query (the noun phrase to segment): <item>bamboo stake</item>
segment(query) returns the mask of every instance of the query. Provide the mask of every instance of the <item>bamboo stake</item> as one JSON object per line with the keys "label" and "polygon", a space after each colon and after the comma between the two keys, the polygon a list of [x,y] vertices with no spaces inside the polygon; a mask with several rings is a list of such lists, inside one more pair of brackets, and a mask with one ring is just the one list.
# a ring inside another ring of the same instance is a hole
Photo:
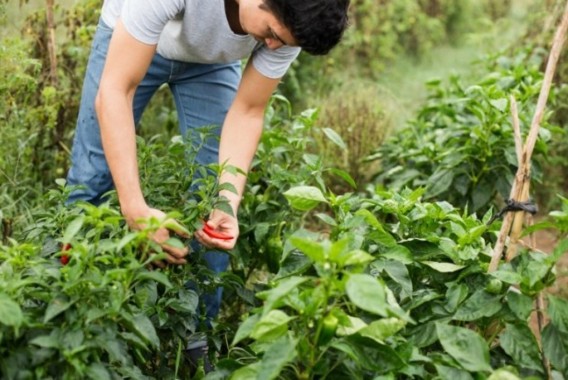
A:
{"label": "bamboo stake", "polygon": [[[507,262],[511,261],[516,256],[518,249],[518,244],[521,232],[522,232],[522,226],[524,218],[524,212],[516,212],[513,217],[512,227],[510,237],[509,247],[507,251]],[[520,127],[520,123],[517,103],[513,95],[510,98],[511,105],[512,121],[517,159],[519,167],[522,161],[523,145]],[[519,199],[515,198],[510,198],[522,202],[527,201],[529,197],[529,189],[530,181],[525,181]]]}
{"label": "bamboo stake", "polygon": [[518,112],[518,106],[515,97],[511,94],[510,99],[512,118],[512,122],[514,134],[515,145],[515,149],[518,163],[522,162],[523,145],[520,127],[520,122]]}
{"label": "bamboo stake", "polygon": [[[513,260],[513,258],[517,256],[519,246],[518,245],[519,240],[522,233],[523,223],[525,219],[525,211],[517,212],[514,215],[513,223],[510,235],[510,241],[506,257],[506,261],[509,262]],[[523,183],[523,188],[519,196],[516,200],[520,202],[524,202],[529,200],[529,196],[530,180],[528,180]]]}
{"label": "bamboo stake", "polygon": [[[544,78],[535,113],[531,124],[531,128],[525,145],[523,150],[521,159],[510,195],[510,199],[519,201],[524,192],[528,195],[528,186],[525,191],[525,183],[529,182],[530,176],[530,161],[536,142],[541,123],[550,91],[558,60],[564,44],[566,40],[566,35],[568,28],[568,2],[567,0],[561,23],[555,35],[547,65]],[[488,270],[488,272],[492,272],[496,270],[501,259],[506,240],[510,232],[513,217],[512,213],[507,213],[504,218],[502,226],[499,235]]]}
{"label": "bamboo stake", "polygon": [[545,73],[543,84],[537,104],[537,108],[532,121],[531,128],[524,151],[524,162],[529,162],[535,146],[541,122],[543,117],[553,78],[555,73],[558,60],[562,51],[563,46],[566,40],[566,35],[568,28],[568,1],[565,7],[564,14],[562,21],[554,38],[552,47]]}

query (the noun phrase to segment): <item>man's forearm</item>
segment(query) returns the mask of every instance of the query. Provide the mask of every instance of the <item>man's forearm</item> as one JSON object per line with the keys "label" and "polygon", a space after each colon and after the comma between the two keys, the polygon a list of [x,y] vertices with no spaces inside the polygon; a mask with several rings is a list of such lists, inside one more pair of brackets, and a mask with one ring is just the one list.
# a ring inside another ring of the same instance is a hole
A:
{"label": "man's forearm", "polygon": [[[238,107],[232,107],[228,113],[224,124],[220,142],[219,163],[236,167],[247,173],[250,167],[251,163],[256,151],[263,127],[264,109],[257,108],[246,110]],[[230,183],[234,185],[237,191],[237,195],[227,190],[221,191],[220,195],[224,196],[229,199],[231,205],[235,213],[237,212],[244,190],[246,182],[246,175],[242,174],[233,174],[225,171],[221,174],[220,183]]]}
{"label": "man's forearm", "polygon": [[136,150],[136,143],[135,132],[131,101],[126,95],[109,91],[100,91],[96,104],[101,133],[102,142],[105,154],[118,195],[123,214],[126,216],[146,207],[139,180]]}

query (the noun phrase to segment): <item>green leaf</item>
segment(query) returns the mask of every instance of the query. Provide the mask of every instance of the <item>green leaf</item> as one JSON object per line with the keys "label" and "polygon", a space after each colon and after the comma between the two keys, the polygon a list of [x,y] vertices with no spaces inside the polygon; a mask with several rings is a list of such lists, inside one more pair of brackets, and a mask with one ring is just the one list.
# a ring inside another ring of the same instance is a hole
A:
{"label": "green leaf", "polygon": [[499,270],[491,273],[489,274],[505,283],[513,285],[518,285],[522,280],[522,278],[518,273],[504,270]]}
{"label": "green leaf", "polygon": [[181,236],[191,236],[190,232],[182,225],[174,219],[168,218],[164,221],[162,226],[166,228],[171,231],[172,231]]}
{"label": "green leaf", "polygon": [[19,327],[23,322],[23,314],[19,305],[10,298],[6,294],[0,293],[0,324],[4,325],[9,326]]}
{"label": "green leaf", "polygon": [[432,198],[437,196],[449,189],[453,181],[454,177],[454,171],[447,169],[439,169],[427,180],[427,191],[426,196]]}
{"label": "green leaf", "polygon": [[493,295],[482,289],[477,291],[459,307],[453,318],[454,320],[465,321],[473,321],[483,317],[491,317],[501,310],[502,306],[501,301],[501,297],[497,295]]}
{"label": "green leaf", "polygon": [[[220,202],[215,205],[215,209],[216,209],[225,213],[231,216],[234,216],[234,211],[232,207],[229,203],[225,202]],[[187,236],[191,235],[188,232]]]}
{"label": "green leaf", "polygon": [[89,379],[98,380],[108,380],[112,379],[111,375],[110,374],[104,365],[100,363],[93,363],[87,368],[86,373]]}
{"label": "green leaf", "polygon": [[110,337],[107,339],[101,339],[100,343],[101,347],[109,354],[109,357],[112,362],[120,362],[124,367],[128,363],[130,358],[127,352],[127,345],[116,337]]}
{"label": "green leaf", "polygon": [[278,285],[274,288],[270,290],[262,292],[256,295],[260,298],[265,300],[265,302],[263,310],[263,314],[268,313],[274,306],[278,301],[287,295],[301,284],[305,282],[310,278],[306,277],[300,277],[294,276],[279,281]]}
{"label": "green leaf", "polygon": [[457,361],[461,367],[469,371],[478,372],[490,372],[492,369],[489,363],[489,349],[484,339],[476,333],[468,329],[439,323],[436,323],[436,329],[438,337],[445,351]]}
{"label": "green leaf", "polygon": [[338,327],[336,332],[337,336],[344,336],[351,335],[356,333],[368,325],[360,318],[347,315],[347,319],[343,321]]}
{"label": "green leaf", "polygon": [[127,245],[135,239],[138,235],[137,233],[133,232],[131,232],[124,236],[119,242],[116,248],[119,252]]}
{"label": "green leaf", "polygon": [[568,334],[561,331],[555,326],[551,324],[549,324],[543,329],[542,336],[543,351],[554,367],[564,374],[566,378],[568,375]]}
{"label": "green leaf", "polygon": [[527,321],[533,309],[533,305],[534,303],[532,298],[523,294],[514,292],[508,292],[506,297],[508,306],[520,321]]}
{"label": "green leaf", "polygon": [[[225,183],[220,184],[217,190],[219,192],[226,190],[234,194],[238,194],[238,192],[236,188],[233,184],[229,182],[225,182]],[[236,174],[236,173],[237,172],[233,173]],[[224,170],[227,171],[229,170]]]}
{"label": "green leaf", "polygon": [[345,143],[339,134],[332,129],[330,128],[322,128],[322,130],[327,137],[336,145],[343,150],[344,150],[348,149]]}
{"label": "green leaf", "polygon": [[271,310],[270,312],[263,316],[260,320],[254,327],[250,335],[254,339],[261,342],[270,342],[280,337],[285,334],[288,328],[288,322],[294,319],[282,311],[278,310]]}
{"label": "green leaf", "polygon": [[75,219],[71,222],[70,222],[65,231],[63,238],[63,243],[70,243],[71,241],[80,230],[82,228],[84,221],[84,216],[82,215]]}
{"label": "green leaf", "polygon": [[396,239],[389,233],[385,231],[382,225],[375,216],[369,210],[365,209],[361,209],[356,212],[355,215],[363,217],[367,224],[373,228],[375,232],[371,235],[372,239],[384,246],[389,247],[393,247],[397,245]]}
{"label": "green leaf", "polygon": [[517,367],[525,368],[535,370],[541,373],[544,373],[538,347],[538,343],[530,328],[526,325],[520,325],[506,324],[506,330],[500,334],[500,344],[504,351],[515,360]]}
{"label": "green leaf", "polygon": [[74,301],[69,301],[68,297],[64,295],[59,295],[52,299],[47,308],[44,317],[43,323],[47,323],[55,317],[66,310],[76,302]]}
{"label": "green leaf", "polygon": [[419,348],[427,347],[429,346],[438,340],[435,324],[434,322],[428,322],[417,326],[409,331],[409,341]]}
{"label": "green leaf", "polygon": [[487,380],[521,380],[521,378],[515,373],[509,371],[511,370],[504,368],[502,368],[495,371],[491,374]]}
{"label": "green leaf", "polygon": [[367,337],[381,344],[385,344],[384,340],[392,336],[402,329],[406,324],[405,322],[397,318],[385,318],[373,322],[367,326],[359,330],[358,333],[362,336]]}
{"label": "green leaf", "polygon": [[237,343],[246,338],[249,337],[255,326],[260,319],[260,314],[253,314],[240,324],[232,343],[232,346],[235,346]]}
{"label": "green leaf", "polygon": [[332,226],[337,226],[337,222],[331,217],[327,214],[323,213],[318,213],[317,212],[316,217],[325,223]]}
{"label": "green leaf", "polygon": [[289,240],[293,245],[301,251],[315,263],[321,263],[325,262],[326,258],[326,252],[325,248],[323,244],[315,241],[294,236],[291,236]]}
{"label": "green leaf", "polygon": [[153,324],[147,316],[143,314],[137,314],[132,320],[135,331],[147,342],[151,344],[155,348],[159,347],[160,342]]}
{"label": "green leaf", "polygon": [[402,368],[406,364],[401,356],[402,352],[385,345],[380,344],[368,338],[362,337],[357,334],[332,342],[330,346],[348,355],[353,362],[362,367],[369,370],[380,373],[385,373]]}
{"label": "green leaf", "polygon": [[233,380],[247,380],[258,379],[258,372],[260,369],[260,363],[256,362],[256,363],[251,364],[241,368],[232,373],[231,377],[228,379]]}
{"label": "green leaf", "polygon": [[357,189],[357,185],[353,178],[346,171],[335,168],[330,168],[329,171],[334,174],[341,178],[353,188],[353,189]]}
{"label": "green leaf", "polygon": [[398,261],[388,260],[384,262],[384,268],[390,278],[400,285],[404,292],[410,295],[413,291],[413,285],[407,267],[402,263]]}
{"label": "green leaf", "polygon": [[500,98],[502,99],[490,100],[489,102],[490,104],[501,112],[505,112],[507,110],[508,104],[508,100],[505,98]]}
{"label": "green leaf", "polygon": [[172,285],[167,276],[167,275],[161,272],[155,271],[142,271],[144,272],[139,272],[135,277],[134,279],[138,281],[147,281],[145,280],[153,281],[157,282],[163,285],[168,289],[172,287]]}
{"label": "green leaf", "polygon": [[56,333],[54,332],[57,330],[53,330],[51,334],[47,335],[39,336],[31,340],[30,343],[44,348],[58,348],[59,346],[59,340]]}
{"label": "green leaf", "polygon": [[320,203],[328,203],[322,192],[318,188],[309,186],[297,186],[299,187],[294,187],[285,192],[284,195],[290,203],[292,207],[298,210],[303,211],[308,211],[315,207]]}
{"label": "green leaf", "polygon": [[451,263],[437,262],[427,261],[423,261],[422,264],[424,264],[439,272],[444,273],[450,273],[458,271],[466,267],[463,265],[458,265]]}
{"label": "green leaf", "polygon": [[308,269],[312,267],[312,261],[308,257],[303,254],[299,253],[293,253],[288,255],[280,265],[280,269],[277,275],[274,279],[277,280],[288,276],[295,275],[300,275],[307,271]]}
{"label": "green leaf", "polygon": [[170,237],[170,238],[166,240],[163,244],[164,244],[171,247],[179,249],[183,249],[186,248],[185,244],[177,238],[173,237]]}
{"label": "green leaf", "polygon": [[456,368],[435,364],[435,367],[441,380],[474,380],[473,376],[469,372]]}
{"label": "green leaf", "polygon": [[444,307],[444,309],[451,313],[455,312],[460,304],[466,299],[469,294],[468,287],[464,284],[460,284],[454,283],[449,286],[446,295],[446,301]]}
{"label": "green leaf", "polygon": [[396,261],[400,262],[403,264],[408,265],[414,263],[413,255],[410,250],[406,247],[402,245],[398,245],[391,247],[385,252],[381,254],[382,257]]}
{"label": "green leaf", "polygon": [[350,300],[358,307],[366,311],[386,317],[388,308],[386,297],[385,285],[372,276],[364,274],[351,274],[346,284],[346,292]]}
{"label": "green leaf", "polygon": [[297,354],[296,350],[297,340],[293,339],[287,334],[277,340],[268,347],[263,356],[258,373],[257,379],[264,379],[271,380],[277,377],[285,366],[295,358]]}
{"label": "green leaf", "polygon": [[352,244],[354,240],[352,235],[347,235],[339,240],[335,242],[331,243],[327,253],[328,253],[328,257],[330,261],[336,263],[340,266],[344,266],[344,261],[348,258],[349,252],[353,244]]}
{"label": "green leaf", "polygon": [[553,324],[561,331],[568,334],[568,301],[552,296],[547,297],[549,301],[548,312]]}
{"label": "green leaf", "polygon": [[350,251],[347,258],[343,264],[343,265],[347,266],[354,265],[360,265],[365,264],[374,260],[374,257],[366,252],[365,252],[361,250],[353,250],[355,251]]}
{"label": "green leaf", "polygon": [[462,246],[466,245],[471,244],[481,237],[486,230],[487,230],[487,226],[483,225],[481,225],[473,228],[467,232],[467,234],[459,239],[458,243]]}

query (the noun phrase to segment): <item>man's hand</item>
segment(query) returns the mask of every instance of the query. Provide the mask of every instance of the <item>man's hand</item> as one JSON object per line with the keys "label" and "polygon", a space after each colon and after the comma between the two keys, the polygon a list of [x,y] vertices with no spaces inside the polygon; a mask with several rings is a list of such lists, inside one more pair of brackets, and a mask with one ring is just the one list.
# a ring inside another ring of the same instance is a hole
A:
{"label": "man's hand", "polygon": [[[151,237],[153,241],[154,241],[160,245],[166,254],[166,261],[171,264],[186,264],[185,256],[189,253],[188,247],[180,248],[175,247],[165,244],[170,237],[170,230],[183,237],[190,238],[179,223],[172,219],[170,219],[164,223],[167,227],[160,228],[153,233]],[[124,215],[128,224],[133,230],[142,230],[146,225],[144,221],[153,217],[161,221],[166,220],[166,214],[159,210],[150,207],[132,214]],[[160,267],[164,267],[163,262],[155,262],[156,265]]]}
{"label": "man's hand", "polygon": [[200,243],[206,247],[211,248],[216,248],[224,250],[229,250],[233,248],[239,235],[238,219],[218,210],[212,212],[209,220],[205,222],[204,228],[196,231],[195,236]]}

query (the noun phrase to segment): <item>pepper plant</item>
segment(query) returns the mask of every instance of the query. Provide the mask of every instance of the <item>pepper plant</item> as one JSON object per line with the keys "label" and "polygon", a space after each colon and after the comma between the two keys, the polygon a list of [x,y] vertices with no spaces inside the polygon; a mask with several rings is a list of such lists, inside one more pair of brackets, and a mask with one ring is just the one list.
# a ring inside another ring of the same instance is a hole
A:
{"label": "pepper plant", "polygon": [[[270,278],[265,290],[256,295],[263,302],[246,313],[228,349],[228,358],[220,361],[216,372],[208,375],[206,379],[272,379],[276,378],[305,379],[445,378],[456,376],[463,378],[540,378],[546,374],[536,339],[528,323],[536,295],[554,281],[553,269],[565,246],[560,246],[551,257],[538,252],[525,252],[509,264],[503,263],[497,272],[488,274],[487,270],[496,229],[485,224],[492,216],[488,212],[481,221],[476,215],[468,215],[446,202],[427,203],[421,200],[424,190],[396,192],[377,190],[365,197],[351,194],[338,196],[302,186],[290,190],[287,195],[292,207],[304,210],[326,203],[330,212],[319,216],[329,224],[330,232],[324,235],[299,228],[286,242],[279,273]],[[564,303],[554,301],[557,322],[549,330],[563,326],[559,311],[564,309]],[[560,362],[554,366],[558,375],[565,374],[565,366]],[[556,359],[563,353],[553,347],[551,342],[548,348]]]}
{"label": "pepper plant", "polygon": [[[509,98],[512,94],[518,103],[522,134],[528,132],[541,86],[542,74],[539,68],[542,63],[542,51],[526,49],[511,58],[500,55],[487,59],[486,64],[489,72],[473,83],[465,84],[467,79],[453,76],[446,86],[439,79],[428,82],[430,94],[426,103],[419,111],[415,120],[391,137],[370,159],[378,159],[382,166],[376,180],[390,189],[401,189],[406,186],[414,188],[422,186],[428,188],[425,196],[429,199],[445,200],[458,207],[466,207],[482,214],[492,205],[501,206],[502,200],[508,198],[518,163],[516,158]],[[559,129],[543,122],[535,151],[533,171],[536,181],[540,176],[540,166],[546,157],[547,148],[546,144]],[[550,101],[554,104],[554,93]]]}
{"label": "pepper plant", "polygon": [[[162,270],[152,267],[153,261],[165,259],[165,252],[149,237],[161,226],[190,237],[213,207],[224,207],[225,201],[212,196],[220,188],[211,174],[222,168],[212,164],[194,183],[195,198],[189,199],[186,182],[178,182],[178,173],[192,174],[198,170],[192,161],[184,160],[194,154],[176,139],[169,143],[148,145],[139,139],[143,186],[150,187],[148,201],[161,207],[170,204],[165,220],[150,219],[143,230],[130,231],[118,209],[116,196],[111,193],[103,204],[97,206],[81,202],[70,205],[65,203],[71,190],[62,179],[58,181],[59,187],[47,193],[40,209],[34,212],[34,223],[19,231],[19,236],[0,248],[0,377],[7,379],[40,378],[74,379],[79,378],[107,379],[114,378],[188,378],[189,372],[183,354],[186,344],[199,326],[198,295],[186,285],[191,278],[201,288],[215,287],[220,280],[213,278],[200,260],[201,252],[192,252],[189,265],[168,267]],[[189,243],[187,239],[173,236],[167,243],[181,248]],[[172,219],[181,220],[186,227],[172,223]],[[175,206],[184,212],[175,211]]]}

